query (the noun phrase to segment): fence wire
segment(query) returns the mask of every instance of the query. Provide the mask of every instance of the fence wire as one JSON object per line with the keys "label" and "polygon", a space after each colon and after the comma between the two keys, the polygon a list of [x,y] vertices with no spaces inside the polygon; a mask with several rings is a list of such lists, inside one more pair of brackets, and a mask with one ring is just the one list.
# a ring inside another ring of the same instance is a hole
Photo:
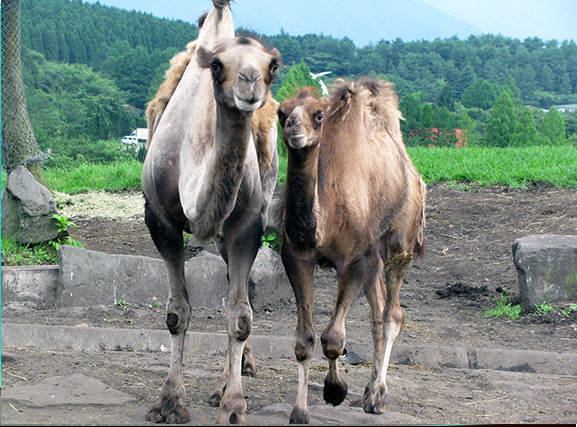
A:
{"label": "fence wire", "polygon": [[40,149],[34,134],[30,121],[27,109],[22,75],[20,25],[20,0],[5,0],[0,4],[1,12],[1,111],[2,115],[1,134],[2,162],[8,172],[18,165],[28,165],[32,163],[44,161],[47,157]]}

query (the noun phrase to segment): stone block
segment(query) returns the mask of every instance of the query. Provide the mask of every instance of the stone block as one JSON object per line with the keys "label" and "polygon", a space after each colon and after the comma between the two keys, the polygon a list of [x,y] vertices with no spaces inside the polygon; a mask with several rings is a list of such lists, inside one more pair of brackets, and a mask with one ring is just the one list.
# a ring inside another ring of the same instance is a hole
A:
{"label": "stone block", "polygon": [[[56,305],[71,306],[85,306],[105,304],[113,304],[115,299],[124,300],[130,303],[146,304],[155,299],[166,302],[168,295],[168,274],[163,260],[149,257],[111,254],[64,245],[60,249],[60,260],[59,279],[62,293]],[[202,250],[199,254],[188,260],[185,265],[185,274],[190,301],[193,307],[223,308],[227,306],[229,291],[226,262],[218,255]],[[268,247],[262,247],[253,266],[249,283],[249,293],[253,309],[257,309],[267,304],[292,297],[292,290],[278,254]]]}
{"label": "stone block", "polygon": [[54,307],[56,301],[62,290],[58,278],[60,268],[56,265],[50,266],[2,266],[2,272],[1,285],[2,306],[22,306],[37,309],[48,309]]}
{"label": "stone block", "polygon": [[516,239],[512,245],[513,258],[518,275],[521,301],[524,307],[531,309],[544,302],[550,303],[557,302],[575,302],[577,298],[577,235],[534,235]]}
{"label": "stone block", "polygon": [[59,258],[59,279],[62,286],[62,293],[56,306],[86,306],[106,304],[114,304],[115,299],[124,300],[130,303],[150,303],[155,297],[160,301],[166,301],[167,293],[167,274],[165,265],[162,260],[148,257],[112,254],[65,245],[60,247]]}

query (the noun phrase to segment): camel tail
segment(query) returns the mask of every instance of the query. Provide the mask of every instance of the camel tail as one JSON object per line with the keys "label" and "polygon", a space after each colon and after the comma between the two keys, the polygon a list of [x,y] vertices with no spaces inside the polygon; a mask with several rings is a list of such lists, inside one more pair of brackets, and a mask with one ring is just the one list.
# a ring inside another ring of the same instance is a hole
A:
{"label": "camel tail", "polygon": [[421,257],[425,255],[426,243],[425,235],[426,219],[425,211],[426,201],[426,195],[427,191],[425,182],[419,177],[418,181],[420,193],[420,212],[418,224],[417,236],[413,250],[413,251],[417,257]]}

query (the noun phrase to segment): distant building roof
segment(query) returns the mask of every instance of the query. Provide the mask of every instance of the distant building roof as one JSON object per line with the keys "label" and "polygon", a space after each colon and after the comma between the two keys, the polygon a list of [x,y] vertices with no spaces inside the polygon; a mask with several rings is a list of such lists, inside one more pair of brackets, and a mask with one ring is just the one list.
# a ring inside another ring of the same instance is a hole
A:
{"label": "distant building roof", "polygon": [[561,112],[572,112],[577,111],[577,104],[567,104],[563,105],[557,105],[551,106]]}

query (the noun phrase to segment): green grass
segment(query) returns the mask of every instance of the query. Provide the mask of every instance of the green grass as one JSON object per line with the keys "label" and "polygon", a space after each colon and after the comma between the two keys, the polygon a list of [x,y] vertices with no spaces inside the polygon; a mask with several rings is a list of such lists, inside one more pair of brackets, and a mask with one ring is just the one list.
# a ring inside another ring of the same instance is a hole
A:
{"label": "green grass", "polygon": [[136,160],[117,162],[105,164],[80,163],[75,169],[65,168],[48,168],[45,172],[47,181],[51,190],[69,194],[74,194],[91,191],[103,190],[107,191],[140,190],[141,186],[141,181],[142,163]]}
{"label": "green grass", "polygon": [[463,148],[452,147],[446,148],[416,147],[408,148],[409,155],[426,182],[460,182],[475,183],[482,186],[503,185],[519,188],[523,188],[532,182],[542,182],[557,187],[577,188],[577,147],[568,144],[561,146],[533,146],[521,148],[510,148],[469,147]]}
{"label": "green grass", "polygon": [[501,295],[500,297],[491,299],[496,303],[496,308],[489,309],[484,312],[484,317],[489,318],[499,318],[505,316],[512,320],[514,320],[518,318],[523,310],[521,304],[515,304],[514,306],[507,295]]}
{"label": "green grass", "polygon": [[[519,188],[523,188],[534,182],[540,182],[556,187],[577,188],[577,147],[568,144],[560,146],[533,146],[521,148],[459,147],[436,148],[432,147],[409,147],[408,152],[415,165],[427,183],[442,182],[452,183],[458,188],[473,184],[482,186],[501,185]],[[103,164],[80,163],[76,168],[47,168],[45,174],[51,190],[71,194],[102,190],[106,191],[141,190],[142,163],[135,160]],[[279,162],[279,185],[283,185],[286,172],[286,159],[280,157]],[[5,184],[6,174],[2,170],[2,189]]]}
{"label": "green grass", "polygon": [[58,264],[58,250],[50,244],[46,243],[35,245],[23,245],[10,239],[3,237],[1,240],[1,262],[2,266],[52,265],[51,264]]}

